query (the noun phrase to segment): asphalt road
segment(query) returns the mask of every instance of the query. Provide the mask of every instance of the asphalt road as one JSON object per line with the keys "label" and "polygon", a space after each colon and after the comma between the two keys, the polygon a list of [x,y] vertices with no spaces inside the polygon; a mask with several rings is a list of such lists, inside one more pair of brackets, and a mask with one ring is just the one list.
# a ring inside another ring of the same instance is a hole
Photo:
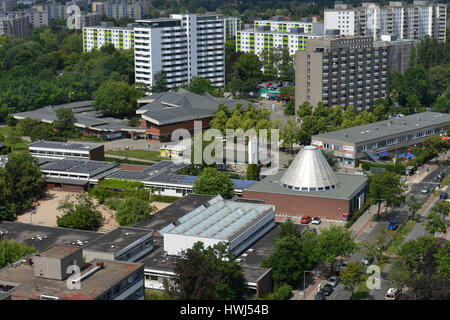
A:
{"label": "asphalt road", "polygon": [[[418,200],[424,200],[431,194],[422,194],[421,191],[423,185],[428,185],[432,190],[437,187],[441,180],[437,177],[440,171],[444,171],[444,177],[450,173],[450,168],[446,162],[440,162],[440,167],[430,172],[420,183],[414,184],[411,186],[411,190],[406,194],[407,198],[413,194]],[[400,207],[394,208],[382,217],[365,238],[360,238],[361,240],[372,241],[375,239],[380,230],[387,227],[390,220],[397,219],[400,225],[407,221],[410,214],[409,211],[408,206],[405,204]],[[381,274],[381,289],[375,289],[371,291],[367,298],[369,300],[383,300],[386,292],[393,285],[387,280],[387,276],[390,271],[391,266],[389,263]],[[425,234],[427,234],[425,230],[425,217],[430,213],[432,206],[440,199],[436,199],[429,207],[418,223],[405,240],[406,241],[412,240]],[[345,290],[343,285],[339,284],[331,295],[326,299],[335,300],[347,300],[351,298],[351,293]],[[352,262],[359,262],[364,258],[365,254],[360,250],[352,255],[348,260]],[[449,189],[447,186],[447,192]]]}

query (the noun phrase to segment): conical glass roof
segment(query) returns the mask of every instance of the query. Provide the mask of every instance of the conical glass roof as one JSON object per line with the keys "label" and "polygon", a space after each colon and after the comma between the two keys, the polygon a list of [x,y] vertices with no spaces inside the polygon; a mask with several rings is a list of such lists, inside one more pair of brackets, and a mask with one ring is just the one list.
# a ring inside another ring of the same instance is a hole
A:
{"label": "conical glass roof", "polygon": [[296,156],[291,164],[280,180],[280,185],[284,188],[292,190],[313,192],[334,189],[340,186],[340,181],[320,150],[315,146],[304,146]]}

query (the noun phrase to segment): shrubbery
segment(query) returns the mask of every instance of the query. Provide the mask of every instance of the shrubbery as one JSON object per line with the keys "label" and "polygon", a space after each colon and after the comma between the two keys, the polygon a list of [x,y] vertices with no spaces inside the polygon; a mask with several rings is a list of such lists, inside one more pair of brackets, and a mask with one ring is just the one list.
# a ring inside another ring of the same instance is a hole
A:
{"label": "shrubbery", "polygon": [[152,195],[151,196],[151,201],[159,202],[163,202],[172,203],[177,201],[181,199],[181,197],[170,196],[158,195],[154,194]]}

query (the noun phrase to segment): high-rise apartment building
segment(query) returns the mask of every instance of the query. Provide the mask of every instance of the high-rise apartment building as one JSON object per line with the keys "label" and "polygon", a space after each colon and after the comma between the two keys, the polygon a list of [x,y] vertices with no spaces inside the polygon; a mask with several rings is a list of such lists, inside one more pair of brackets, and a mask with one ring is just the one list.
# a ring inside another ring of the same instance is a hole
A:
{"label": "high-rise apartment building", "polygon": [[6,12],[14,10],[17,6],[17,0],[0,0],[0,12]]}
{"label": "high-rise apartment building", "polygon": [[75,15],[75,29],[80,30],[81,30],[85,27],[100,26],[100,14],[96,13],[84,13],[86,12]]}
{"label": "high-rise apartment building", "polygon": [[92,9],[92,12],[106,15],[106,16],[115,18],[117,21],[124,17],[127,17],[133,19],[143,19],[146,14],[147,14],[149,5],[147,1],[129,3],[126,1],[122,2],[116,1],[107,1],[103,2],[93,1],[91,5]]}
{"label": "high-rise apartment building", "polygon": [[189,83],[190,79],[195,76],[207,79],[215,86],[224,86],[225,78],[225,38],[224,17],[219,14],[204,14],[200,15],[190,14],[174,14],[167,18],[162,18],[146,20],[138,20],[134,30],[135,36],[135,81],[152,86],[156,74],[163,71],[168,84],[168,88],[174,88]]}
{"label": "high-rise apartment building", "polygon": [[353,105],[357,111],[368,109],[372,106],[375,100],[388,97],[389,75],[393,70],[402,72],[407,68],[411,46],[416,42],[412,40],[386,41],[374,42],[371,36],[343,36],[341,37],[328,37],[324,39],[314,39],[306,40],[306,50],[297,52],[296,57],[296,84],[295,88],[296,108],[305,101],[315,107],[319,102],[323,102],[328,108],[338,105],[345,107]]}
{"label": "high-rise apartment building", "polygon": [[31,32],[31,26],[28,17],[14,14],[12,15],[8,15],[0,19],[0,35],[6,35],[13,36],[17,38],[24,38],[30,36]]}
{"label": "high-rise apartment building", "polygon": [[236,51],[241,52],[250,52],[260,56],[263,50],[272,50],[279,47],[283,48],[285,47],[289,48],[290,55],[294,55],[296,51],[301,50],[299,51],[305,50],[305,41],[308,39],[315,39],[325,37],[322,33],[315,34],[313,33],[306,33],[303,27],[296,29],[292,28],[288,31],[271,31],[268,26],[258,26],[257,29],[244,30],[237,32],[236,41]]}
{"label": "high-rise apartment building", "polygon": [[237,31],[240,31],[242,23],[240,18],[232,17],[227,17],[223,20],[225,20],[225,32],[226,40],[229,40],[235,38],[236,36]]}
{"label": "high-rise apartment building", "polygon": [[83,28],[83,52],[89,52],[93,49],[99,49],[105,45],[109,44],[113,44],[116,49],[127,49],[134,48],[134,28],[133,24],[129,24],[128,28],[112,27],[87,27]]}
{"label": "high-rise apartment building", "polygon": [[371,36],[376,40],[380,39],[381,35],[389,34],[401,39],[421,39],[427,35],[435,38],[441,42],[445,42],[446,34],[446,20],[447,16],[446,12],[447,8],[446,4],[433,3],[428,1],[414,1],[413,4],[407,4],[400,1],[391,1],[388,6],[381,6],[376,3],[363,3],[361,7],[353,8],[349,5],[343,4],[339,2],[336,3],[334,9],[324,9],[324,18],[325,30],[332,29],[339,29],[342,35],[350,35]]}

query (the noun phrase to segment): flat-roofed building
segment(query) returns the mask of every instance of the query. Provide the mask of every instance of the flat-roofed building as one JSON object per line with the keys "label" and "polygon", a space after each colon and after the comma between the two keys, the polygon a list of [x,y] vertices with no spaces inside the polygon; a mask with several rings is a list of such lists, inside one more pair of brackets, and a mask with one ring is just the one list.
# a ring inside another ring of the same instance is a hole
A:
{"label": "flat-roofed building", "polygon": [[442,135],[446,132],[448,123],[450,123],[450,115],[441,113],[431,112],[425,112],[397,118],[387,120],[364,125],[320,134],[312,136],[311,143],[320,148],[331,151],[333,155],[340,165],[351,167],[357,167],[360,160],[366,159],[375,160],[380,157],[389,156],[393,156],[397,151],[401,151],[406,147],[422,143],[427,137],[438,135]]}
{"label": "flat-roofed building", "polygon": [[[214,196],[190,194],[153,215],[148,220],[140,222],[133,226],[142,229],[155,230],[154,250],[137,261],[145,265],[145,287],[164,291],[163,279],[174,277],[174,264],[179,257],[180,250],[190,248],[195,241],[204,241],[205,247],[227,239],[230,241],[229,248],[233,253],[237,254],[237,261],[243,268],[246,287],[258,296],[263,296],[272,290],[272,270],[261,267],[262,261],[271,254],[278,228],[274,220],[274,208],[270,205],[265,205],[260,201],[254,201],[242,199],[225,200],[218,196]],[[176,230],[177,225],[187,229],[184,231]],[[194,222],[197,217],[203,220],[199,223]]]}
{"label": "flat-roofed building", "polygon": [[82,251],[79,247],[55,245],[39,254],[32,254],[0,270],[0,283],[20,283],[10,294],[12,300],[144,300],[144,291],[143,264],[117,261],[95,259],[87,263],[83,263]]}
{"label": "flat-roofed building", "polygon": [[98,181],[120,169],[116,168],[118,164],[117,163],[101,161],[74,159],[65,159],[57,160],[42,158],[40,158],[40,169],[46,177],[47,188],[52,189],[60,189],[64,191],[69,191],[76,192],[87,191],[89,187],[95,185]]}
{"label": "flat-roofed building", "polygon": [[29,144],[28,149],[30,154],[35,157],[54,159],[77,158],[85,160],[91,160],[104,161],[104,145],[96,144],[89,144],[75,143],[65,142],[43,141],[42,140]]}
{"label": "flat-roofed building", "polygon": [[147,229],[143,229],[126,227],[119,227],[96,239],[83,247],[83,257],[88,261],[95,259],[105,259],[119,261],[124,261],[133,262],[139,259],[153,250],[153,231]]}
{"label": "flat-roofed building", "polygon": [[111,26],[111,27],[100,26],[98,27],[87,27],[83,28],[83,52],[89,52],[93,49],[99,49],[106,45],[111,44],[118,50],[122,49],[126,50],[134,47],[134,27],[131,23],[128,27],[124,28]]}

